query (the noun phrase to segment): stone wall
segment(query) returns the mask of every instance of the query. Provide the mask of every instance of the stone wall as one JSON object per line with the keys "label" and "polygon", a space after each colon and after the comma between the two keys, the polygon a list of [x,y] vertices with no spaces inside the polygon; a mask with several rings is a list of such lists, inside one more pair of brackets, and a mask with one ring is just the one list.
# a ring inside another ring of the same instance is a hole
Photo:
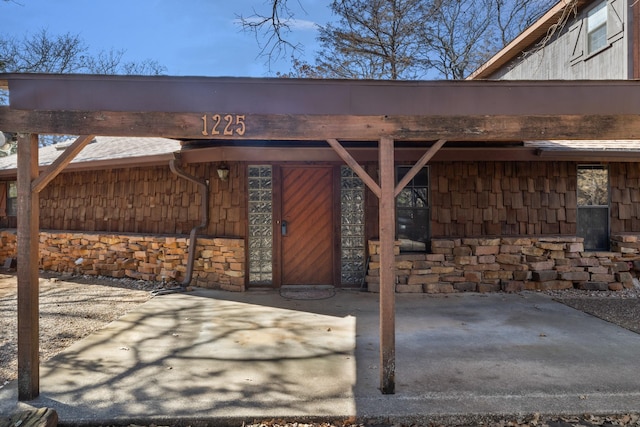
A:
{"label": "stone wall", "polygon": [[[181,283],[184,279],[187,268],[188,250],[188,236],[157,236],[130,234],[120,235],[101,233],[51,232],[42,231],[40,235],[40,269],[64,273],[105,276],[119,278],[127,277],[136,279],[156,281],[176,281]],[[245,250],[244,239],[199,237],[197,243],[193,274],[191,285],[237,291],[245,291]],[[4,263],[7,258],[16,258],[16,230],[2,230],[0,234],[0,263]]]}
{"label": "stone wall", "polygon": [[[640,235],[614,235],[612,239],[612,252],[585,252],[582,237],[527,237],[432,239],[432,253],[396,254],[396,292],[450,293],[455,292],[481,292],[564,289],[573,288],[593,290],[620,290],[634,286],[634,280],[640,273]],[[369,250],[371,257],[366,280],[370,291],[379,292],[379,242],[369,241]]]}

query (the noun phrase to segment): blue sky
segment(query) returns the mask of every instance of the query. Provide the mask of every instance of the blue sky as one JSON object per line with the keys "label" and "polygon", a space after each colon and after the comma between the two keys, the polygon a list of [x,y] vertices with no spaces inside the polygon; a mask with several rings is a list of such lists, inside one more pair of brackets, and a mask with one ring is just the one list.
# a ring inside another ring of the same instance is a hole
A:
{"label": "blue sky", "polygon": [[[268,13],[270,5],[268,0],[25,0],[12,0],[8,2],[0,1],[0,34],[19,37],[45,29],[51,34],[71,33],[80,35],[93,51],[126,49],[125,61],[152,59],[167,67],[169,75],[224,76],[247,76],[258,77],[273,76],[278,71],[287,71],[291,68],[287,58],[271,65],[271,71],[260,53],[260,49],[254,35],[243,31],[237,21],[237,15],[251,16],[254,10]],[[291,41],[303,43],[307,60],[312,61],[316,35],[315,24],[325,24],[330,17],[329,0],[288,0],[298,19],[290,36]]]}

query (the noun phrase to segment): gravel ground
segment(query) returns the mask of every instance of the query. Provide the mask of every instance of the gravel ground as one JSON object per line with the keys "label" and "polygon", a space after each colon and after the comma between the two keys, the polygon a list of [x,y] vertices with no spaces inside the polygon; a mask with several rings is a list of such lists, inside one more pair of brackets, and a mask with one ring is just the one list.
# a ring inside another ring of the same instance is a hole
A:
{"label": "gravel ground", "polygon": [[571,307],[627,329],[636,333],[640,334],[640,288],[634,288],[621,291],[584,291],[578,290],[546,291],[546,293],[552,296],[555,300]]}
{"label": "gravel ground", "polygon": [[[154,289],[155,283],[141,281],[101,278],[79,277],[72,281],[49,275],[40,278],[40,357],[44,362],[70,345],[130,311],[150,298],[150,290]],[[0,274],[0,389],[8,382],[17,379],[17,304],[16,277],[12,274]]]}
{"label": "gravel ground", "polygon": [[[40,280],[41,334],[40,343],[41,347],[40,356],[43,361],[49,359],[73,343],[130,311],[150,298],[150,291],[160,287],[157,283],[133,280],[87,277],[63,277],[52,275],[42,275]],[[617,292],[596,292],[575,290],[549,291],[544,292],[559,302],[640,334],[640,288]],[[0,274],[0,388],[17,377],[17,338],[16,313],[17,305],[16,276],[11,274]],[[640,416],[635,414],[604,416],[585,415],[580,417],[542,417],[535,415],[518,419],[499,419],[487,418],[476,423],[488,427],[547,427],[640,426]],[[271,420],[244,425],[247,427],[334,427],[361,426],[350,422],[305,424]]]}

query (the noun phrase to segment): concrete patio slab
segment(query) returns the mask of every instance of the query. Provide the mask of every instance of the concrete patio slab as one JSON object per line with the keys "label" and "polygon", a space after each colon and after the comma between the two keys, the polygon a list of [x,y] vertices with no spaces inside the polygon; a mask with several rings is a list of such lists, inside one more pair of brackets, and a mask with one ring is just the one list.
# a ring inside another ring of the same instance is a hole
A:
{"label": "concrete patio slab", "polygon": [[55,408],[62,424],[120,424],[137,423],[238,425],[256,419],[354,419],[366,422],[426,422],[445,419],[466,421],[478,415],[620,413],[637,411],[640,403],[639,335],[570,308],[537,293],[507,294],[397,295],[396,338],[396,395],[382,395],[379,390],[378,294],[339,290],[332,298],[313,300],[284,299],[277,291],[251,291],[243,294],[199,289],[189,293],[158,296],[94,334],[78,342],[41,366],[41,397],[31,402],[18,402],[15,382],[0,390],[0,414],[40,406]]}

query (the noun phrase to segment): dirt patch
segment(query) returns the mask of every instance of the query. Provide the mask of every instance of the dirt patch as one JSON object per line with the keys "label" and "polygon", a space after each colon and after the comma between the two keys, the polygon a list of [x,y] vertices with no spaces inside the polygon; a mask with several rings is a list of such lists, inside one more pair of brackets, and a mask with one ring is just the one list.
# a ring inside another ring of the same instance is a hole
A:
{"label": "dirt patch", "polygon": [[[115,280],[107,278],[83,277],[66,278],[52,275],[43,275],[40,280],[40,361],[45,361],[57,354],[70,345],[130,311],[150,298],[150,291],[156,287],[157,283],[131,280]],[[0,274],[0,360],[0,388],[8,382],[17,379],[17,282],[15,274]]]}

